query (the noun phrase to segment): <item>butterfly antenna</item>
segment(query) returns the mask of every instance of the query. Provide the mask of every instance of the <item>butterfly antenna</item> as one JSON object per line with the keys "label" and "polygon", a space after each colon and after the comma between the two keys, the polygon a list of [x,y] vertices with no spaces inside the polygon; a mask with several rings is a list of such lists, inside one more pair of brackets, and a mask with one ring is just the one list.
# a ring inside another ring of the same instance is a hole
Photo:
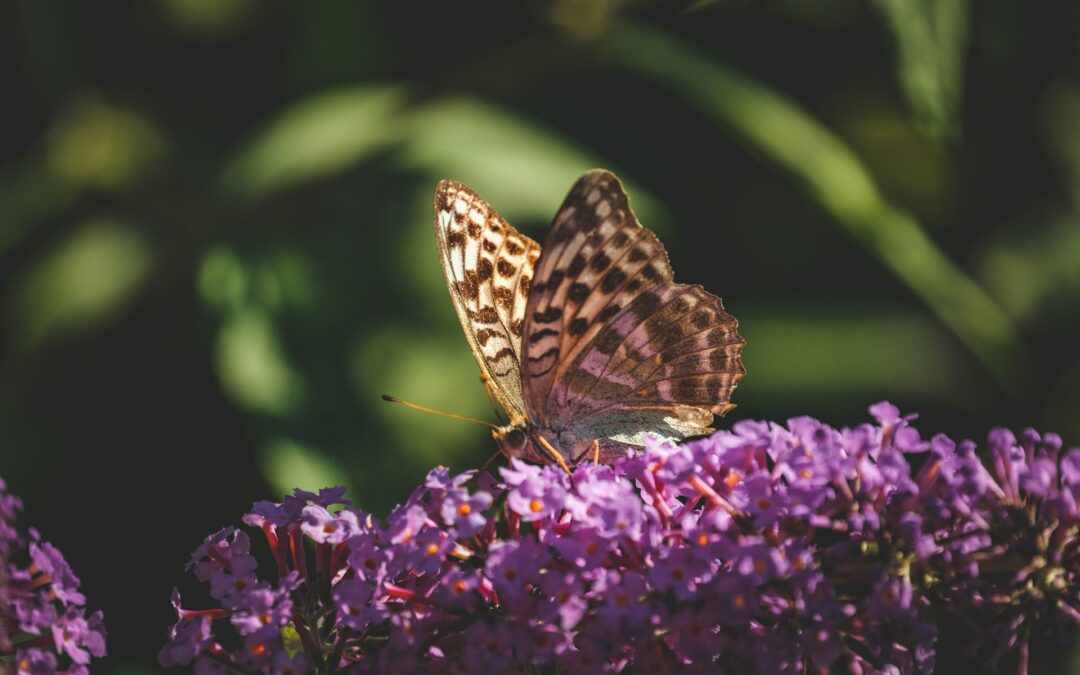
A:
{"label": "butterfly antenna", "polygon": [[476,418],[445,411],[428,407],[405,401],[389,395],[384,394],[380,397],[385,401],[400,404],[410,408],[438,415],[470,422],[480,424],[498,430],[497,426],[489,422]]}

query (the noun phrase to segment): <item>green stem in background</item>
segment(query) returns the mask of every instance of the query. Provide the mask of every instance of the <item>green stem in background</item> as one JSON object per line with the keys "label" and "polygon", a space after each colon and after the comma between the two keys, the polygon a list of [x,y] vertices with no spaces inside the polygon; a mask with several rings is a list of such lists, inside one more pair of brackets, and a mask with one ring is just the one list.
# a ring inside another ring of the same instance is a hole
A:
{"label": "green stem in background", "polygon": [[881,194],[869,171],[848,146],[795,102],[756,81],[657,31],[639,25],[623,24],[613,28],[608,37],[608,55],[614,64],[655,80],[673,90],[735,134],[756,153],[787,170],[850,236],[862,244],[917,294],[964,343],[1007,393],[1024,389],[1026,354],[1013,323],[995,301],[933,242],[914,217],[889,203]]}

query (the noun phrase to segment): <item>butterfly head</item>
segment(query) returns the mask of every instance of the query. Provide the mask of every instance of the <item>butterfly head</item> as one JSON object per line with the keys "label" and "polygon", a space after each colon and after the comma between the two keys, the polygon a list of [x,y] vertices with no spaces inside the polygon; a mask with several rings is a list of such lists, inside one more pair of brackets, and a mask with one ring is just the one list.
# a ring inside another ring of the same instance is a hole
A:
{"label": "butterfly head", "polygon": [[508,458],[523,458],[530,454],[532,444],[528,433],[521,425],[510,425],[496,428],[492,431],[492,435],[501,453]]}

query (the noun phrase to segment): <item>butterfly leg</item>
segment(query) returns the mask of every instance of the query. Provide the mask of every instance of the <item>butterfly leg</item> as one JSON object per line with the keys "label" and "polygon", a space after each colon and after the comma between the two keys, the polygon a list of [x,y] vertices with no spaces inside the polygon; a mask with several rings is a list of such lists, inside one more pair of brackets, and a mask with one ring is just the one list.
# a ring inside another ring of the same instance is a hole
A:
{"label": "butterfly leg", "polygon": [[497,458],[503,454],[502,450],[498,450],[490,456],[480,468],[480,472],[486,470],[489,465]]}
{"label": "butterfly leg", "polygon": [[543,447],[567,474],[572,473],[562,454],[548,442],[546,438],[538,434],[534,435]]}
{"label": "butterfly leg", "polygon": [[600,446],[599,439],[594,439],[592,445],[594,465],[599,465],[599,460]]}

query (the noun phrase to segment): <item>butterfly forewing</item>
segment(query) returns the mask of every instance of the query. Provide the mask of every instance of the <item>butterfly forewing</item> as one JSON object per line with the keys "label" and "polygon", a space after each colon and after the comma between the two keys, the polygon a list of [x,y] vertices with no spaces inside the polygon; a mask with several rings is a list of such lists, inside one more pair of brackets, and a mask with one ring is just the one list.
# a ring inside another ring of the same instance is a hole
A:
{"label": "butterfly forewing", "polygon": [[677,438],[708,432],[714,414],[722,414],[732,407],[729,396],[744,371],[739,354],[744,342],[737,332],[737,321],[723,309],[720,299],[695,286],[675,284],[666,253],[658,238],[639,224],[617,179],[606,171],[592,171],[577,182],[555,218],[536,271],[523,333],[523,385],[528,418],[555,432],[572,460],[579,460],[593,439],[611,439],[606,448],[613,453],[620,443],[640,444],[645,433],[654,432]]}
{"label": "butterfly forewing", "polygon": [[442,265],[453,302],[470,346],[482,371],[489,379],[496,397],[513,420],[525,420],[526,412],[521,383],[521,342],[529,290],[536,261],[540,254],[540,245],[516,231],[476,194],[462,184],[452,181],[441,181],[435,191],[435,226]]}
{"label": "butterfly forewing", "polygon": [[653,233],[640,225],[629,206],[628,200],[617,179],[609,172],[597,170],[587,173],[574,185],[554,219],[539,262],[526,316],[523,346],[524,359],[523,382],[529,409],[543,421],[566,405],[562,392],[553,387],[580,352],[608,322],[645,290],[671,279],[673,275],[665,250]]}

